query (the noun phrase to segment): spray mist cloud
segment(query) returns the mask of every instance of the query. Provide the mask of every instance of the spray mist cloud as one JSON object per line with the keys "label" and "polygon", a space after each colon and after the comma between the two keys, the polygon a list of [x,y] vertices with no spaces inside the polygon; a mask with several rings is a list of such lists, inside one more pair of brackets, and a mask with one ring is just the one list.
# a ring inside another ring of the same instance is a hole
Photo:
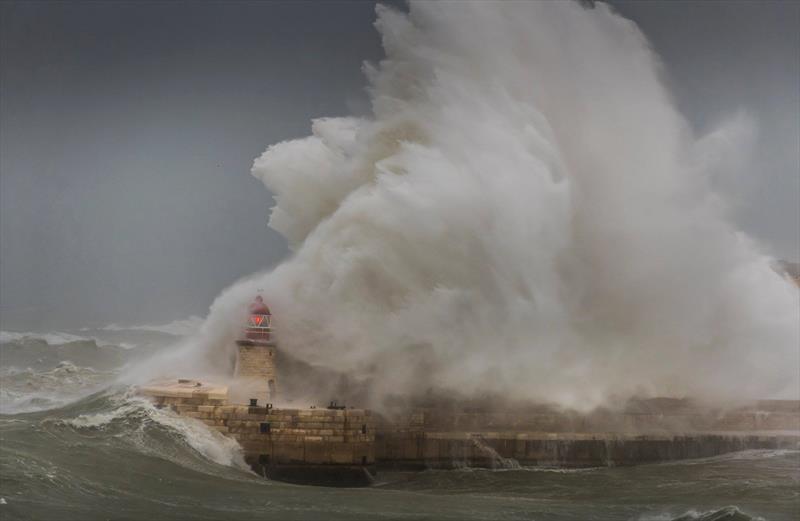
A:
{"label": "spray mist cloud", "polygon": [[408,14],[379,6],[376,21],[387,57],[379,64],[365,66],[373,112],[372,117],[315,119],[310,137],[271,145],[251,169],[276,197],[269,225],[287,237],[293,255],[273,271],[243,280],[219,296],[192,353],[219,356],[220,343],[235,335],[243,308],[260,288],[273,309],[280,347],[305,360],[373,379],[374,395],[422,391],[431,386],[467,393],[498,392],[585,408],[611,397],[636,393],[715,398],[798,397],[799,292],[771,269],[769,259],[728,221],[724,200],[711,188],[711,176],[720,166],[727,128],[715,129],[713,140],[694,136],[660,80],[659,61],[636,26],[601,3],[590,11],[573,2],[507,2],[411,2]]}

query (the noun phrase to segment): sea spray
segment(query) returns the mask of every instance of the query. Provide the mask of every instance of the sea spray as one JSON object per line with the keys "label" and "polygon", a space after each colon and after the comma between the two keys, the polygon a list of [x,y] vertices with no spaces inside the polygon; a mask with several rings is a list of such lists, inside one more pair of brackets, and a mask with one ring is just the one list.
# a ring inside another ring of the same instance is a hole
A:
{"label": "sea spray", "polygon": [[712,131],[714,138],[695,137],[662,82],[659,61],[636,26],[602,3],[588,11],[575,2],[411,2],[407,13],[380,6],[376,23],[387,56],[378,65],[365,65],[372,105],[370,118],[324,118],[313,121],[311,137],[271,145],[254,163],[252,174],[263,181],[276,199],[269,224],[287,238],[293,255],[274,270],[246,278],[219,295],[201,331],[157,364],[158,371],[227,371],[230,354],[223,349],[236,335],[253,294],[262,289],[275,314],[276,335],[282,348],[294,356],[371,380],[375,404],[387,393],[415,393],[433,387],[468,393],[496,392],[588,409],[612,397],[654,394],[724,399],[798,396],[798,291],[770,267],[770,261],[751,240],[731,224],[725,201],[711,186],[731,141],[718,136],[748,134],[725,127]]}
{"label": "sea spray", "polygon": [[503,457],[488,442],[483,435],[477,434],[472,434],[470,438],[474,447],[481,453],[485,455],[489,461],[492,469],[496,470],[500,469],[505,470],[520,470],[522,467],[516,459]]}
{"label": "sea spray", "polygon": [[159,444],[154,445],[148,430],[164,429],[208,460],[217,464],[250,471],[243,458],[241,448],[235,440],[207,427],[198,420],[181,416],[168,409],[158,409],[147,399],[136,395],[133,390],[102,396],[106,402],[101,410],[82,414],[56,422],[81,432],[102,431],[123,432],[143,453],[171,460],[181,465],[196,466],[193,462],[181,457],[179,453],[164,452]]}

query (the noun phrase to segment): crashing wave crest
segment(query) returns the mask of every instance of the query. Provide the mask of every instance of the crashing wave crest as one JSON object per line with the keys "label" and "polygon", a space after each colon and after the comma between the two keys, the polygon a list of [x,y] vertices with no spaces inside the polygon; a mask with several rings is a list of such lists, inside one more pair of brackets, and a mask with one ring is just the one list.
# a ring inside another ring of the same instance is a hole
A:
{"label": "crashing wave crest", "polygon": [[680,515],[676,516],[668,513],[652,515],[645,515],[638,518],[638,521],[766,521],[761,517],[753,517],[743,512],[737,506],[727,506],[719,509],[704,511],[690,510]]}
{"label": "crashing wave crest", "polygon": [[69,419],[62,420],[63,424],[82,430],[104,430],[119,427],[134,439],[139,440],[138,446],[146,453],[152,452],[151,448],[142,438],[143,431],[154,424],[173,433],[205,458],[217,464],[234,467],[244,470],[249,469],[242,456],[241,448],[235,440],[209,428],[200,421],[178,415],[167,409],[158,409],[148,400],[128,392],[108,398],[111,406],[97,412],[85,413]]}
{"label": "crashing wave crest", "polygon": [[99,329],[106,331],[145,331],[162,333],[178,337],[187,336],[196,332],[203,322],[202,318],[195,316],[190,316],[189,318],[177,320],[164,324],[153,324],[135,325],[127,326],[115,324],[109,324]]}
{"label": "crashing wave crest", "polygon": [[59,332],[42,333],[28,332],[0,331],[0,344],[6,344],[18,342],[23,342],[39,340],[43,341],[50,345],[61,345],[74,342],[91,341],[92,339],[67,333]]}
{"label": "crashing wave crest", "polygon": [[411,2],[409,14],[379,6],[377,25],[387,57],[378,66],[366,65],[373,111],[372,117],[315,119],[310,137],[272,145],[254,164],[252,174],[264,182],[276,199],[269,225],[286,236],[294,255],[273,271],[247,278],[219,295],[200,334],[157,371],[205,363],[207,368],[227,367],[223,346],[235,336],[254,292],[263,289],[272,307],[280,345],[297,357],[371,380],[374,400],[391,393],[417,393],[435,386],[470,394],[487,392],[552,401],[586,410],[614,396],[647,395],[689,396],[712,399],[798,397],[799,385],[800,299],[796,288],[772,269],[770,259],[730,222],[724,199],[711,187],[721,154],[719,134],[747,135],[723,126],[710,141],[694,135],[661,82],[659,63],[639,30],[603,3],[588,11],[573,2]]}

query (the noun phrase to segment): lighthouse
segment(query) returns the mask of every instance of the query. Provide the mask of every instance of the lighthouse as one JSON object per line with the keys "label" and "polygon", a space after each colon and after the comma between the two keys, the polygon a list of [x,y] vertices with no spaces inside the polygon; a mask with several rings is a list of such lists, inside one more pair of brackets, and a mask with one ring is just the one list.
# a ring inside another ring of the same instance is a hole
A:
{"label": "lighthouse", "polygon": [[251,401],[256,399],[260,406],[275,401],[277,394],[275,362],[276,346],[272,336],[272,314],[260,294],[249,306],[248,319],[240,338],[236,340],[237,354],[234,374],[237,380],[238,385]]}

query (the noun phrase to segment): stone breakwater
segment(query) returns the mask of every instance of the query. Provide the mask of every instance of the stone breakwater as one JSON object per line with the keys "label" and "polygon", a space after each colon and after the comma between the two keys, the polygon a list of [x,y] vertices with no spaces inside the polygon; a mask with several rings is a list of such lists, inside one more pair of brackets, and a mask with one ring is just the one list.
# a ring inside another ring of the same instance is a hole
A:
{"label": "stone breakwater", "polygon": [[243,450],[246,462],[258,473],[270,478],[293,482],[329,485],[368,484],[375,466],[375,429],[371,411],[360,409],[276,409],[265,406],[227,405],[227,387],[199,385],[195,382],[182,381],[176,384],[151,385],[140,389],[141,394],[149,396],[158,407],[169,407],[182,416],[193,418],[220,432],[237,440]]}
{"label": "stone breakwater", "polygon": [[436,408],[420,409],[388,419],[378,416],[376,426],[376,460],[380,465],[412,469],[470,467],[503,468],[515,465],[572,468],[638,464],[707,457],[749,449],[800,448],[800,401],[764,401],[733,410],[715,410],[696,407],[684,400],[658,399],[631,404],[624,412],[606,410],[585,414],[543,410],[533,411],[455,411]]}
{"label": "stone breakwater", "polygon": [[406,469],[478,467],[498,469],[525,466],[556,468],[582,468],[606,466],[620,466],[709,457],[749,449],[773,449],[797,447],[798,437],[789,435],[747,435],[743,433],[667,435],[650,434],[644,435],[628,435],[617,433],[564,433],[528,432],[524,433],[494,432],[473,433],[457,432],[425,432],[417,435],[379,434],[376,444],[376,460],[387,466]]}
{"label": "stone breakwater", "polygon": [[749,407],[728,411],[700,410],[679,401],[653,402],[621,412],[607,411],[586,415],[547,411],[448,411],[436,409],[417,409],[402,414],[380,415],[364,409],[277,408],[228,404],[228,387],[206,385],[187,380],[160,383],[141,388],[140,393],[151,398],[158,407],[170,407],[180,415],[193,418],[238,441],[250,466],[260,475],[285,481],[336,486],[369,484],[375,472],[381,468],[402,468],[413,469],[470,467],[513,468],[520,466],[565,467],[589,467],[638,464],[707,457],[748,449],[800,448],[800,401],[760,402]]}

